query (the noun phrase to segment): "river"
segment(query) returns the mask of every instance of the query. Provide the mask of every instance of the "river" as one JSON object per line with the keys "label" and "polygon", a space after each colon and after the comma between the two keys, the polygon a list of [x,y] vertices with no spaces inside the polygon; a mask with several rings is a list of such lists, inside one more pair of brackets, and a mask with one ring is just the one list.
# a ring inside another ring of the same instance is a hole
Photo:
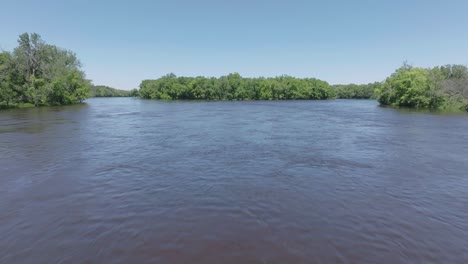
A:
{"label": "river", "polygon": [[468,263],[468,115],[407,111],[379,107],[373,100],[205,102],[166,102],[124,98],[91,99],[84,105],[0,111],[0,263]]}

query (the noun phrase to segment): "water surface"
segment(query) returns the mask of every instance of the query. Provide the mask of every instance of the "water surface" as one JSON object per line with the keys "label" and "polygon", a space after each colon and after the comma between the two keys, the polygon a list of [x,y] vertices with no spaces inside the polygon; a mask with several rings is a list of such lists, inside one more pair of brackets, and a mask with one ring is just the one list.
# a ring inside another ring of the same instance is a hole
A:
{"label": "water surface", "polygon": [[249,102],[163,102],[125,98],[89,100],[87,105],[0,111],[0,263],[468,263],[468,115],[448,115],[397,110],[379,107],[375,101],[364,100]]}

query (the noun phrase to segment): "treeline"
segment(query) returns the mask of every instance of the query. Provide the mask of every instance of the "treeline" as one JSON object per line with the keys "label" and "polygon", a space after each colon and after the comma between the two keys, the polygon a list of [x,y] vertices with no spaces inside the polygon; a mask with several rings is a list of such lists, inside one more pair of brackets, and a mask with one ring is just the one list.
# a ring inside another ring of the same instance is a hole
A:
{"label": "treeline", "polygon": [[205,77],[178,77],[173,74],[169,74],[161,78],[154,80],[144,80],[140,85],[139,95],[144,98],[152,99],[175,100],[278,100],[289,100],[302,99],[311,100],[331,99],[335,98],[335,91],[327,82],[312,78],[307,78],[301,79],[288,76],[283,76],[271,78],[243,78],[237,73],[233,73],[228,75],[217,78],[213,77],[209,78]]}
{"label": "treeline", "polygon": [[173,74],[169,74],[158,79],[154,80],[146,80],[141,83],[139,93],[141,97],[151,99],[176,100],[288,100],[302,99],[306,100],[339,99],[376,99],[375,90],[381,87],[382,83],[378,82],[358,85],[357,84],[339,85],[330,86],[327,82],[312,78],[306,78],[302,79],[288,76],[283,76],[271,78],[243,78],[237,73],[233,73],[219,78],[193,77],[178,77]]}
{"label": "treeline", "polygon": [[330,85],[324,81],[312,78],[298,78],[287,76],[268,78],[243,78],[237,73],[231,74],[217,78],[197,77],[178,77],[173,74],[169,74],[158,79],[152,80],[145,80],[141,83],[138,93],[140,97],[150,99],[175,100],[297,100],[302,99],[306,100],[341,99],[377,99],[381,105],[416,108],[447,109],[463,109],[468,111],[468,68],[463,65],[450,65],[440,66],[428,69],[409,66],[405,64],[383,82],[378,82],[366,84]]}
{"label": "treeline", "polygon": [[375,83],[363,84],[358,84],[336,85],[332,85],[335,90],[337,100],[338,99],[376,99],[375,91],[382,86],[382,82],[373,82]]}
{"label": "treeline", "polygon": [[430,69],[414,67],[405,64],[394,72],[391,76],[386,79],[381,88],[376,90],[378,100],[382,105],[386,105],[402,107],[419,108],[444,109],[463,109],[468,111],[468,68],[463,65],[448,65],[431,68]]}
{"label": "treeline", "polygon": [[236,73],[220,77],[180,77],[170,74],[154,80],[143,80],[139,90],[126,91],[114,89],[106,86],[92,86],[81,69],[81,63],[73,52],[44,42],[38,34],[23,33],[18,40],[18,46],[11,52],[4,51],[0,53],[0,108],[28,105],[38,106],[43,105],[63,105],[81,102],[90,96],[97,97],[136,96],[151,99],[177,100],[319,100],[340,98],[341,99],[376,99],[383,105],[402,107],[442,109],[454,108],[468,110],[468,68],[463,65],[448,65],[431,68],[414,67],[404,64],[382,83],[378,82],[360,85],[354,84],[330,86],[326,81],[313,78],[297,78],[285,75],[271,78],[245,78]]}
{"label": "treeline", "polygon": [[45,43],[37,33],[32,34],[24,33],[18,38],[18,46],[11,53],[4,51],[0,54],[0,107],[10,107],[25,104],[30,104],[35,106],[46,105],[60,105],[71,104],[81,102],[89,96],[89,81],[85,79],[85,73],[80,70],[81,64],[74,52]]}
{"label": "treeline", "polygon": [[117,89],[102,85],[91,85],[90,88],[90,97],[134,97],[138,96],[138,90],[136,89],[130,90],[123,90]]}

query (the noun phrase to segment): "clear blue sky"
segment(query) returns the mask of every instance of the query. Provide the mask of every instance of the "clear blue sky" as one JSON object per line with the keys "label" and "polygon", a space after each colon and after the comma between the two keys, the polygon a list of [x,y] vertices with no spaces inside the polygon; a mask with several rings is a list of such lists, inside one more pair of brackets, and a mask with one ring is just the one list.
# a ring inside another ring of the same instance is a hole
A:
{"label": "clear blue sky", "polygon": [[95,83],[125,89],[137,87],[142,79],[155,78],[171,72],[177,75],[196,76],[218,76],[238,71],[243,76],[274,76],[284,74],[300,77],[316,77],[332,83],[364,83],[383,80],[406,60],[413,65],[426,67],[444,64],[468,64],[468,0],[431,0],[353,1],[343,0],[301,1],[211,0],[133,1],[41,0],[1,0],[0,49],[11,50],[15,47],[18,35],[24,32],[38,32],[46,42],[73,50],[81,60],[88,77]]}

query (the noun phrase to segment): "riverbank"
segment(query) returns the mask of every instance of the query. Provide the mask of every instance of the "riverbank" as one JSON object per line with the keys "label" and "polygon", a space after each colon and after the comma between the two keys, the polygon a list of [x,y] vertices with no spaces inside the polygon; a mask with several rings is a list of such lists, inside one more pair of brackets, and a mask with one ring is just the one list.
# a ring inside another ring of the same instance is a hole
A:
{"label": "riverbank", "polygon": [[28,103],[12,104],[8,104],[0,103],[0,110],[12,109],[19,108],[31,108],[35,107],[34,104]]}

